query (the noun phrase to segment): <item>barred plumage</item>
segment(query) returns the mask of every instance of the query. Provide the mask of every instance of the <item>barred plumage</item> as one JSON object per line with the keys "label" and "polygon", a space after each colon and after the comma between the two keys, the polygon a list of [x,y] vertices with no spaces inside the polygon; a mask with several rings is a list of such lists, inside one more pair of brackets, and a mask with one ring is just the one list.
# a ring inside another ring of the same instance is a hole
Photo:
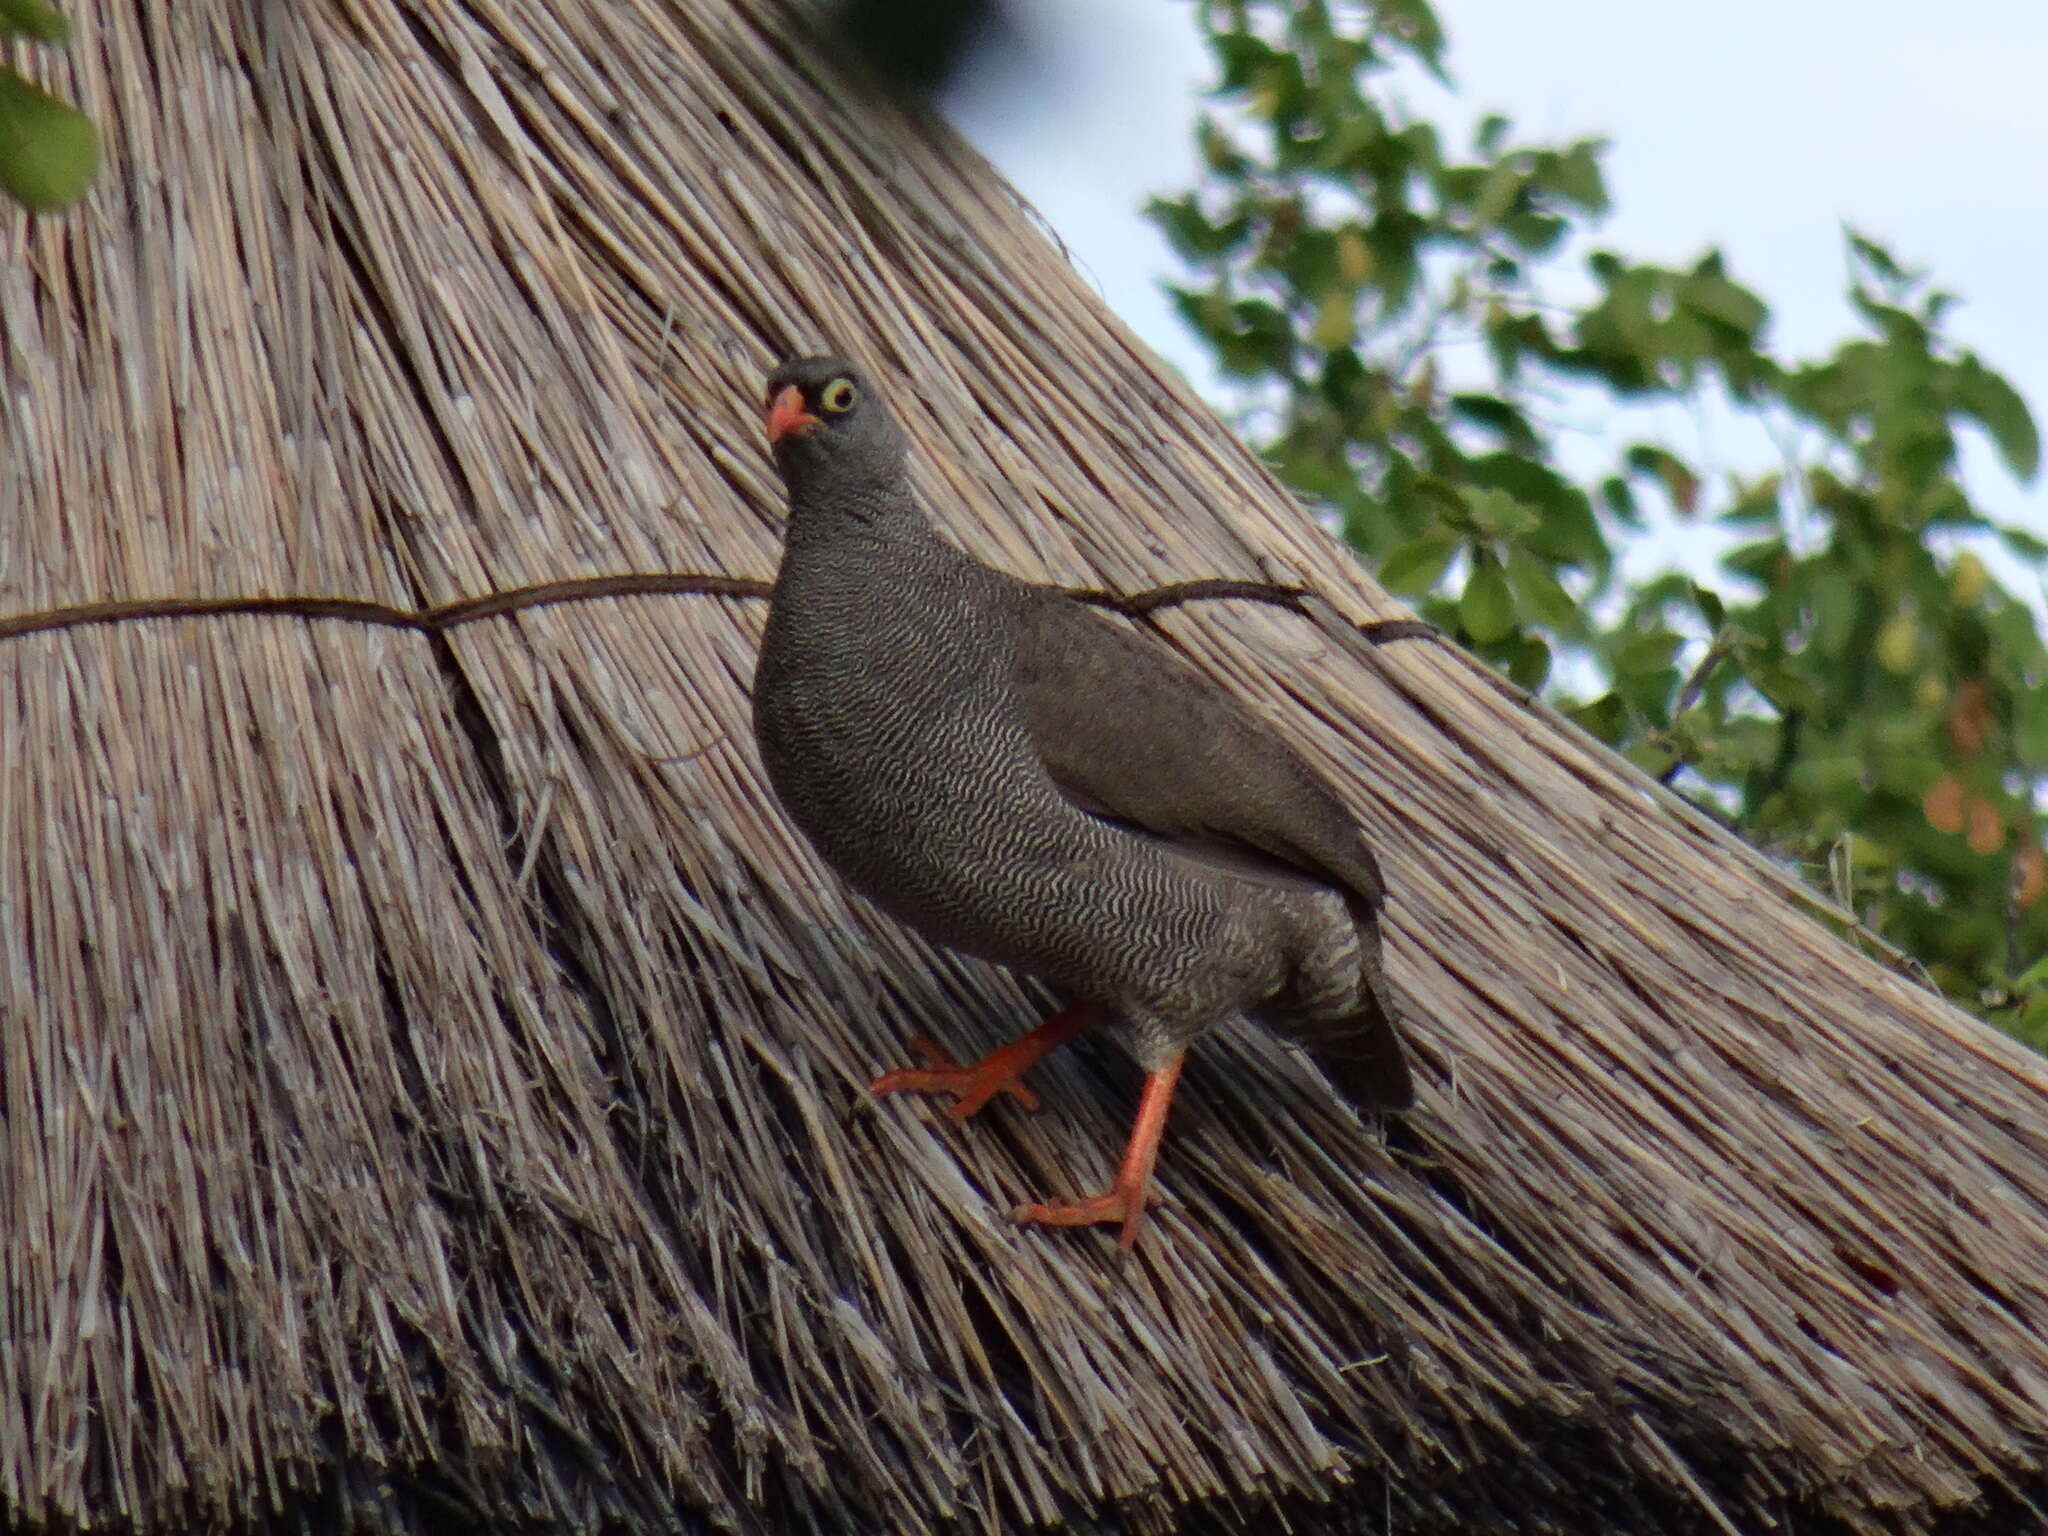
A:
{"label": "barred plumage", "polygon": [[[1376,917],[1383,890],[1371,853],[1329,789],[1247,711],[1176,659],[1064,596],[990,569],[938,540],[908,484],[902,435],[864,378],[842,358],[805,358],[783,366],[770,380],[770,436],[791,496],[791,519],[755,684],[754,719],[762,759],[784,808],[836,869],[878,905],[942,943],[1040,976],[1111,1018],[1141,1066],[1158,1081],[1157,1121],[1188,1040],[1235,1014],[1252,1016],[1308,1046],[1348,1094],[1365,1105],[1405,1108],[1412,1094],[1381,977]],[[945,1088],[976,1106],[1077,1025],[1068,1023],[998,1063],[889,1076],[877,1086]],[[1024,1208],[1030,1220],[1121,1220],[1127,1244],[1135,1235],[1151,1164],[1142,1122],[1118,1190],[1089,1203]]]}

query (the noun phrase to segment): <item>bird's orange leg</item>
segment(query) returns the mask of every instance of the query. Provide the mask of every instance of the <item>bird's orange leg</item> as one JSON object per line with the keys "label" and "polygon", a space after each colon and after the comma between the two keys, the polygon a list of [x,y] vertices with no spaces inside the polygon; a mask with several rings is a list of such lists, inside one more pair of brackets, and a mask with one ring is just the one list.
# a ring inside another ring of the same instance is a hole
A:
{"label": "bird's orange leg", "polygon": [[1035,1203],[1019,1206],[1012,1215],[1018,1222],[1069,1226],[1121,1221],[1119,1246],[1127,1250],[1134,1247],[1147,1205],[1150,1183],[1167,1114],[1184,1058],[1176,1058],[1163,1068],[1148,1074],[1125,1157],[1109,1193],[1069,1203]]}
{"label": "bird's orange leg", "polygon": [[997,1093],[1011,1093],[1026,1110],[1037,1109],[1038,1097],[1020,1082],[1021,1075],[1039,1059],[1097,1022],[1105,1011],[1100,1003],[1084,1002],[1062,1010],[1031,1031],[971,1065],[963,1067],[939,1046],[922,1036],[910,1041],[911,1047],[926,1061],[926,1068],[895,1070],[873,1081],[870,1091],[879,1096],[904,1091],[947,1093],[957,1096],[948,1113],[954,1119],[965,1119],[982,1109]]}

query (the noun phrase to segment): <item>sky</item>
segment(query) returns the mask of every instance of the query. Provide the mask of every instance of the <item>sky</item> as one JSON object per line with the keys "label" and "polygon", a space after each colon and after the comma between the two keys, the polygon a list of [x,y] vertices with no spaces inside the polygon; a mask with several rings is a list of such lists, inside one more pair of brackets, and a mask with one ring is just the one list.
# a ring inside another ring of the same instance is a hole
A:
{"label": "sky", "polygon": [[[1782,356],[1823,352],[1851,333],[1841,228],[1851,223],[1963,301],[1951,312],[1950,334],[2014,382],[2048,436],[2048,90],[2048,7],[2037,0],[1982,0],[1950,9],[1886,0],[1721,0],[1715,5],[1642,4],[1640,0],[1436,0],[1455,97],[1422,83],[1407,90],[1414,110],[1445,127],[1503,111],[1526,142],[1604,136],[1611,212],[1596,239],[1638,259],[1685,266],[1713,245],[1774,312],[1770,340]],[[1022,65],[975,70],[946,101],[951,116],[1061,236],[1082,271],[1126,322],[1213,399],[1224,398],[1199,346],[1181,326],[1159,288],[1176,261],[1139,212],[1148,194],[1185,190],[1198,177],[1190,127],[1211,70],[1188,0],[1010,0],[1010,15],[1026,40]],[[1964,471],[1974,497],[1992,514],[2048,538],[2048,483],[2017,485],[1985,444],[1967,447]],[[1712,433],[1698,462],[1751,472],[1770,466],[1767,445]],[[1679,529],[1642,559],[1677,559],[1703,572],[1715,545]],[[2002,560],[1999,574],[2039,604],[2040,583]],[[1702,443],[1672,439],[1680,452],[1701,453]]]}

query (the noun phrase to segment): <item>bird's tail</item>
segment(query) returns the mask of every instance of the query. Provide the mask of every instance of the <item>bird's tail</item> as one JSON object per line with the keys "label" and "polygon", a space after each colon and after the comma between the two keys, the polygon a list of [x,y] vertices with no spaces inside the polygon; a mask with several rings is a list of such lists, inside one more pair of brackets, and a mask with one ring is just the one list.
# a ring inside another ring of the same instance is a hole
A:
{"label": "bird's tail", "polygon": [[1384,974],[1376,910],[1355,899],[1346,900],[1351,929],[1309,968],[1322,979],[1342,979],[1342,985],[1320,993],[1308,1007],[1272,1022],[1277,1030],[1303,1048],[1340,1094],[1361,1109],[1400,1111],[1412,1108],[1415,1095],[1407,1058],[1396,1027],[1396,1014]]}

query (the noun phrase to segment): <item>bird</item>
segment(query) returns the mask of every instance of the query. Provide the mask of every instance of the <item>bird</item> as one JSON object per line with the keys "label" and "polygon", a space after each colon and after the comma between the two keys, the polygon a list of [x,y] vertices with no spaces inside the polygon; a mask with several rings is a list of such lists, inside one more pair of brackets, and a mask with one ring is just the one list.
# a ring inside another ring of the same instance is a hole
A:
{"label": "bird", "polygon": [[844,880],[884,911],[935,942],[1041,979],[1065,1004],[1035,1029],[966,1066],[924,1036],[910,1043],[925,1065],[888,1072],[870,1085],[875,1096],[911,1091],[952,1095],[951,1116],[965,1120],[1001,1093],[1036,1108],[1022,1074],[1051,1050],[1097,1025],[1108,1029],[1146,1074],[1132,1131],[1112,1187],[1098,1195],[1017,1205],[1015,1221],[1056,1226],[1116,1225],[1123,1250],[1138,1242],[1170,1104],[1192,1040],[1241,1017],[1302,1048],[1359,1110],[1407,1110],[1415,1093],[1383,967],[1379,919],[1388,894],[1374,853],[1334,790],[1252,710],[1162,644],[1059,591],[989,567],[942,539],[910,481],[907,435],[866,374],[844,356],[816,355],[787,359],[766,380],[765,431],[790,512],[754,681],[752,707],[759,760],[786,815]]}

